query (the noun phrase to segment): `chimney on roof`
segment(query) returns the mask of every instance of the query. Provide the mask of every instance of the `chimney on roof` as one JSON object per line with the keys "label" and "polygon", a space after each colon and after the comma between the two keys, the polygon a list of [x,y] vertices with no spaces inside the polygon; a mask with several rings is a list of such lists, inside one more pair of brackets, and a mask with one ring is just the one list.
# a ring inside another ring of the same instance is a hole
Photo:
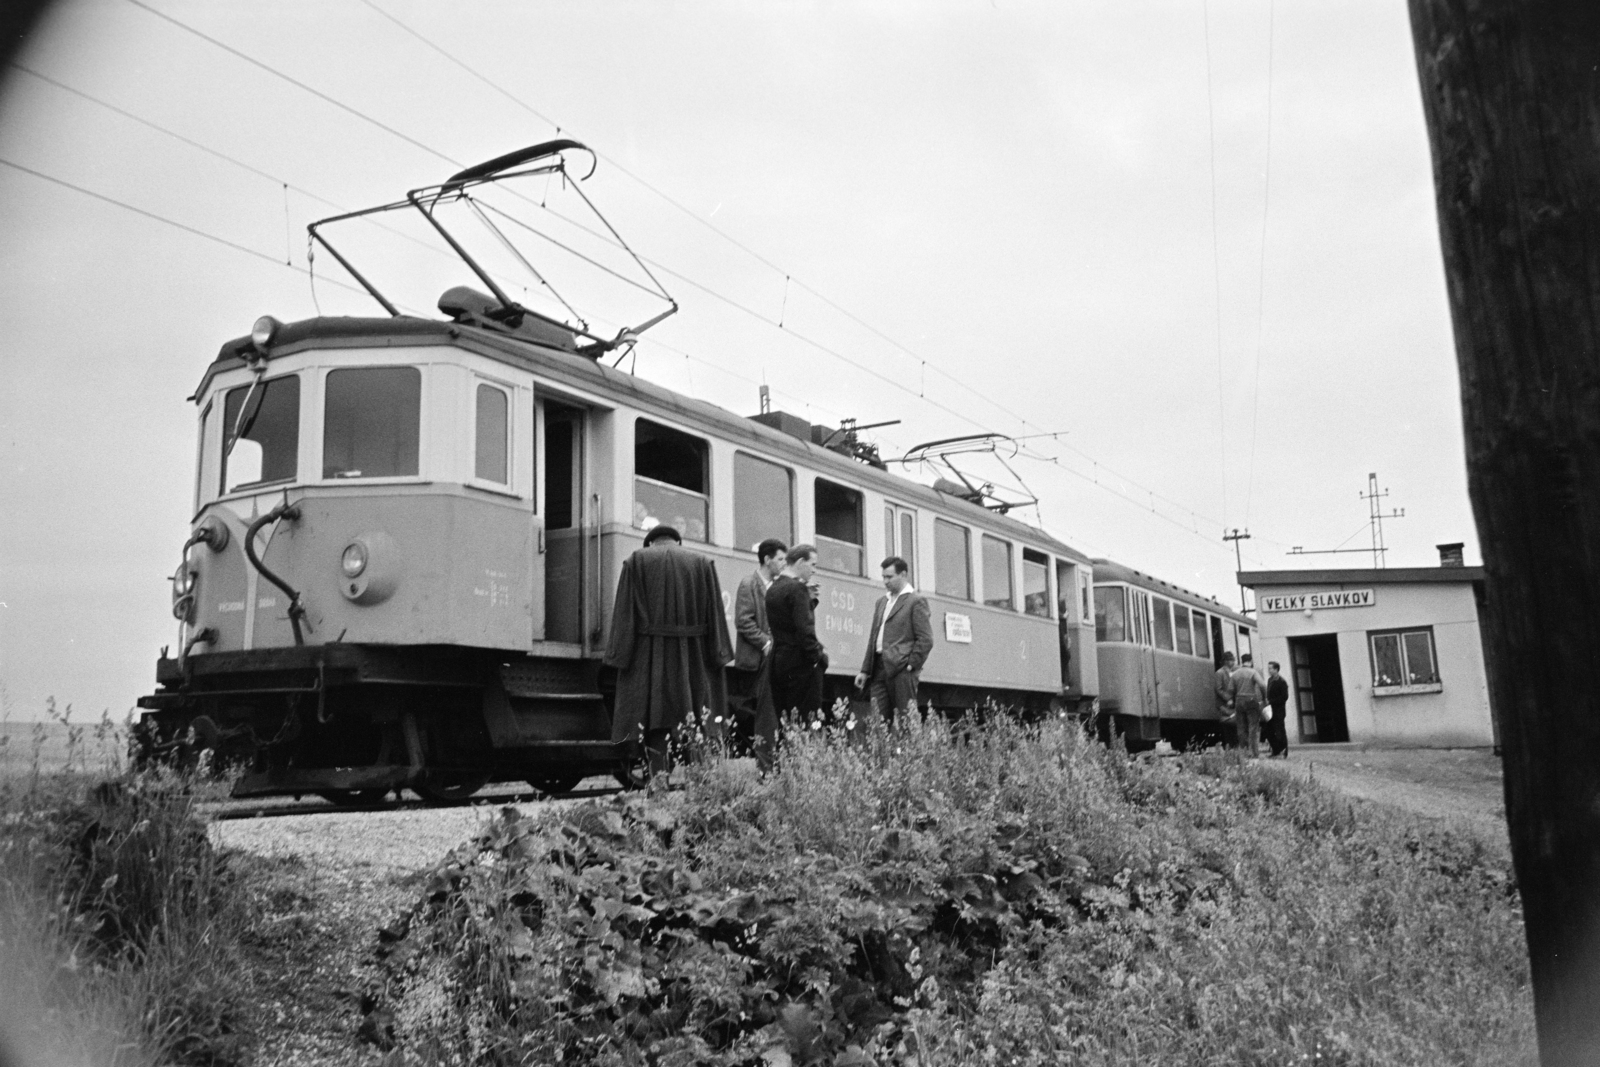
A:
{"label": "chimney on roof", "polygon": [[1464,543],[1444,543],[1436,546],[1440,554],[1440,567],[1464,567]]}

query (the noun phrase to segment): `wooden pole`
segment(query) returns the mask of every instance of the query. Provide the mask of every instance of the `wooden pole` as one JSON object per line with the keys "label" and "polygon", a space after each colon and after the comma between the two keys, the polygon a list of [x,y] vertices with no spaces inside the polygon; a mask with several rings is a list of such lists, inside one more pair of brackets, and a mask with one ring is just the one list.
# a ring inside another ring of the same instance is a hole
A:
{"label": "wooden pole", "polygon": [[1459,368],[1470,492],[1487,572],[1484,633],[1504,761],[1507,815],[1529,949],[1541,1061],[1547,1067],[1600,1063],[1600,0],[1408,0],[1433,159],[1438,217]]}

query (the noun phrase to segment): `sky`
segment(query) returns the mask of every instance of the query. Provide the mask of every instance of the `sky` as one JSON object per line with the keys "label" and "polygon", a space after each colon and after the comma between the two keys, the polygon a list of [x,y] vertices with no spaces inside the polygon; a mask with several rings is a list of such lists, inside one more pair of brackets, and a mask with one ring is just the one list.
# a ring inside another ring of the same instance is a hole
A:
{"label": "sky", "polygon": [[978,458],[972,472],[1036,494],[1039,508],[1015,513],[1076,547],[1236,604],[1234,528],[1245,569],[1371,565],[1371,555],[1290,556],[1291,549],[1366,548],[1369,472],[1404,516],[1384,523],[1389,566],[1436,565],[1436,543],[1462,541],[1477,563],[1428,151],[1405,5],[1394,0],[1164,0],[823,3],[542,2],[63,0],[0,81],[0,323],[0,714],[37,718],[49,697],[83,717],[119,716],[152,687],[156,652],[176,639],[167,586],[191,519],[197,411],[187,399],[222,343],[248,332],[257,315],[381,314],[324,255],[307,275],[306,223],[442,181],[458,168],[558,135],[582,140],[600,155],[585,191],[682,306],[638,347],[634,373],[745,415],[766,383],[777,407],[816,422],[902,420],[872,434],[887,457],[930,439],[989,430],[1027,439],[1008,471]]}

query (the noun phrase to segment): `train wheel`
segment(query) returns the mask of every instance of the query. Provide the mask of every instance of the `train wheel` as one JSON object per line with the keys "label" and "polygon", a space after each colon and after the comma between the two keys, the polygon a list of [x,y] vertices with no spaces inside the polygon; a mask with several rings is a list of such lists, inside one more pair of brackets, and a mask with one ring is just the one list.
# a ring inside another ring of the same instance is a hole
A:
{"label": "train wheel", "polygon": [[583,775],[574,773],[550,774],[528,777],[527,784],[540,793],[548,795],[555,795],[569,793],[583,780]]}
{"label": "train wheel", "polygon": [[430,768],[424,772],[422,780],[411,787],[424,799],[430,803],[442,805],[462,803],[469,799],[487,783],[489,775],[485,772],[466,770]]}
{"label": "train wheel", "polygon": [[391,791],[385,788],[319,791],[317,795],[338,807],[365,807],[382,803]]}

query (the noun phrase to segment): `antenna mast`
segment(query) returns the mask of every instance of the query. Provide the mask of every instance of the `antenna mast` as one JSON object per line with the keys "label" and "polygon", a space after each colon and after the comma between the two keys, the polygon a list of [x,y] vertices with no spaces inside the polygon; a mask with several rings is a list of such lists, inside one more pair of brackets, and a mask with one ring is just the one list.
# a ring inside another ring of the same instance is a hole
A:
{"label": "antenna mast", "polygon": [[1386,565],[1386,548],[1382,526],[1384,518],[1395,519],[1405,517],[1405,509],[1391,509],[1386,515],[1382,510],[1381,501],[1390,495],[1388,489],[1379,490],[1377,475],[1373,471],[1369,476],[1368,491],[1358,494],[1359,498],[1369,502],[1369,529],[1371,540],[1371,547],[1367,549],[1353,549],[1339,548],[1328,550],[1307,550],[1299,546],[1293,546],[1287,554],[1294,555],[1351,553],[1356,552],[1373,554],[1373,569],[1383,569]]}

